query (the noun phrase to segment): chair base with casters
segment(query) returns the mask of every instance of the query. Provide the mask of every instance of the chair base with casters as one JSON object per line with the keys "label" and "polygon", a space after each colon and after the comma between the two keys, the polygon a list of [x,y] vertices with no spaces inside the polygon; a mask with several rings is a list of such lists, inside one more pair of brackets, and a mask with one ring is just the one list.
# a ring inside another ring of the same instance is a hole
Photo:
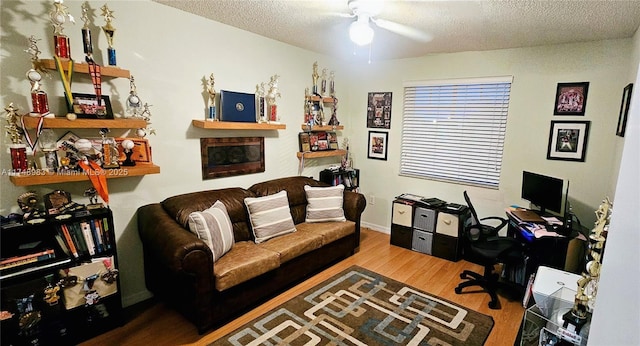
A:
{"label": "chair base with casters", "polygon": [[489,294],[491,300],[488,304],[490,309],[500,309],[500,303],[497,292],[500,289],[507,289],[512,291],[513,287],[507,283],[499,281],[499,274],[493,272],[494,266],[486,266],[484,269],[484,275],[469,270],[465,270],[460,274],[460,278],[468,281],[463,281],[454,289],[456,294],[462,294],[464,288],[474,286],[479,286],[485,290],[485,292]]}

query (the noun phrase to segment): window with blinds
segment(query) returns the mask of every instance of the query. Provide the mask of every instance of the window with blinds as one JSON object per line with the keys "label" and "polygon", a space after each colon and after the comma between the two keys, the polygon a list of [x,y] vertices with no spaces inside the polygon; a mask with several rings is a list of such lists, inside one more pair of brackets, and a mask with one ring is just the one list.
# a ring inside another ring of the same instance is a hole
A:
{"label": "window with blinds", "polygon": [[404,102],[400,174],[410,176],[485,187],[497,189],[499,184],[512,76],[506,77],[407,82],[404,85]]}

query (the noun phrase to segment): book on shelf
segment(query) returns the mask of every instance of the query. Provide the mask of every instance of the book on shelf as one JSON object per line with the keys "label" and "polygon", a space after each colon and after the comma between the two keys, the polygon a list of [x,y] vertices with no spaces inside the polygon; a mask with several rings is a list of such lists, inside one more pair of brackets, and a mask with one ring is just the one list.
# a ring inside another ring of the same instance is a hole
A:
{"label": "book on shelf", "polygon": [[70,233],[66,224],[63,224],[59,226],[59,232],[61,232],[63,237],[66,242],[67,246],[73,257],[78,258],[79,256],[77,249],[71,237]]}
{"label": "book on shelf", "polygon": [[93,234],[87,222],[81,222],[78,226],[81,230],[83,234],[85,240],[88,246],[88,250],[90,255],[94,255],[97,251],[97,245],[93,236]]}
{"label": "book on shelf", "polygon": [[95,224],[92,219],[83,223],[83,227],[88,227],[84,225],[88,225],[89,228],[93,236],[95,247],[96,253],[101,253],[104,251],[103,248],[103,244],[102,239],[96,228]]}
{"label": "book on shelf", "polygon": [[55,234],[54,237],[60,247],[65,254],[65,255],[70,256],[71,256],[71,254],[67,245],[60,234]]}
{"label": "book on shelf", "polygon": [[21,256],[15,256],[10,258],[4,259],[0,262],[0,270],[16,267],[28,264],[55,258],[55,253],[53,249],[48,249],[34,253]]}

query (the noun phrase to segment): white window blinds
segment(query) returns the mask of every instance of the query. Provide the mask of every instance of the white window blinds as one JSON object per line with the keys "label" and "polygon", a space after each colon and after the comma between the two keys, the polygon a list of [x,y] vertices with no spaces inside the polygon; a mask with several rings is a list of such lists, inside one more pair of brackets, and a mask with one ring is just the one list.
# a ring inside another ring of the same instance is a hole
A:
{"label": "white window blinds", "polygon": [[512,76],[506,77],[414,82],[404,83],[404,102],[400,174],[404,175],[486,187],[497,189],[499,184]]}

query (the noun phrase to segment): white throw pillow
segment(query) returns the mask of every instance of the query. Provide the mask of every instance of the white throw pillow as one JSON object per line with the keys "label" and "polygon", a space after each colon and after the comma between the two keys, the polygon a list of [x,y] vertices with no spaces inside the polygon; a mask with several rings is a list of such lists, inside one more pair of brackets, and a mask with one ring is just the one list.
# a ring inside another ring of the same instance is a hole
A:
{"label": "white throw pillow", "polygon": [[296,230],[290,211],[287,192],[284,190],[275,194],[262,197],[250,197],[243,199],[248,211],[256,244],[261,243],[271,238],[290,233],[295,232]]}
{"label": "white throw pillow", "polygon": [[341,184],[337,186],[327,187],[312,187],[306,184],[304,187],[308,204],[306,211],[306,222],[312,223],[319,222],[346,221],[343,208],[343,203],[344,185]]}
{"label": "white throw pillow", "polygon": [[209,209],[199,212],[193,212],[188,215],[188,222],[190,231],[194,233],[207,244],[213,253],[214,261],[215,262],[230,250],[234,244],[234,240],[233,227],[224,204],[218,200]]}

